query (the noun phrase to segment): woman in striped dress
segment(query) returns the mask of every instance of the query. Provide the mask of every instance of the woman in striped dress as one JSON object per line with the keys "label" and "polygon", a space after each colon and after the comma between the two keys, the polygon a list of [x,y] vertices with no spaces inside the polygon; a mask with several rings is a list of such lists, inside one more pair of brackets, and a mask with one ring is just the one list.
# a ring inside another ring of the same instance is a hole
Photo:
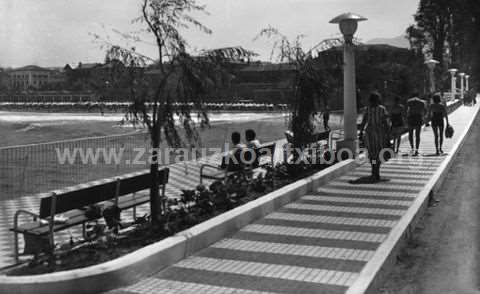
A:
{"label": "woman in striped dress", "polygon": [[380,166],[381,162],[380,158],[381,152],[386,146],[388,138],[388,114],[384,106],[380,105],[380,95],[377,93],[371,93],[369,100],[369,105],[365,111],[361,126],[361,136],[365,131],[365,145],[368,151],[369,158],[372,166],[372,173],[371,178],[372,182],[376,182],[380,180]]}

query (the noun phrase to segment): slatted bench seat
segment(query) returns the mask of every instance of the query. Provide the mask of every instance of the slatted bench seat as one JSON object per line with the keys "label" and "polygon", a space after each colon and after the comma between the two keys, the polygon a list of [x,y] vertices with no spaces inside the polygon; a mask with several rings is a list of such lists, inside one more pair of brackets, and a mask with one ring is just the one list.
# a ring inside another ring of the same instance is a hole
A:
{"label": "slatted bench seat", "polygon": [[[25,241],[24,254],[36,254],[54,247],[54,233],[78,225],[82,225],[85,237],[85,223],[102,217],[101,215],[93,216],[86,213],[91,205],[99,206],[104,208],[116,205],[121,210],[132,208],[149,202],[149,193],[142,191],[150,188],[151,184],[150,170],[123,175],[119,177],[95,181],[48,193],[40,199],[40,208],[38,214],[24,210],[18,210],[14,217],[14,227],[10,229],[14,234],[14,252],[17,262],[19,257],[18,240],[18,234],[23,234]],[[169,168],[159,170],[159,184],[162,190],[160,195],[165,196],[165,186],[168,182]],[[19,224],[19,215],[27,215],[33,217],[33,221]]]}

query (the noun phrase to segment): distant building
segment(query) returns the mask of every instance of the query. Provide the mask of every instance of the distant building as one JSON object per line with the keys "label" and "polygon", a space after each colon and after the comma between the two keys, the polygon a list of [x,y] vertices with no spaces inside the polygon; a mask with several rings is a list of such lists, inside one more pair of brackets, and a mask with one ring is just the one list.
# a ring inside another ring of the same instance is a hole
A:
{"label": "distant building", "polygon": [[51,83],[54,76],[55,72],[49,69],[33,65],[29,65],[21,68],[14,69],[8,72],[9,80],[9,88],[13,90],[18,90],[39,89],[43,86]]}
{"label": "distant building", "polygon": [[9,79],[8,74],[5,70],[0,68],[0,90],[3,90],[8,88],[9,86]]}
{"label": "distant building", "polygon": [[280,64],[276,64],[264,62],[252,62],[235,71],[235,78],[232,82],[231,88],[230,90],[234,97],[241,97],[247,99],[251,99],[258,102],[273,103],[286,103],[288,99],[294,95],[293,87],[294,80],[296,73],[296,69],[294,65],[285,63]]}

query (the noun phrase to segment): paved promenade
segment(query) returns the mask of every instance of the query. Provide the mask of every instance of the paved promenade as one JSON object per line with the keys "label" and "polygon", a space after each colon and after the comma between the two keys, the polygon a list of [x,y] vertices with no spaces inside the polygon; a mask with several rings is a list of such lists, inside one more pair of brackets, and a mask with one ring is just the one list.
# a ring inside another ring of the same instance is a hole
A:
{"label": "paved promenade", "polygon": [[[381,183],[354,185],[348,182],[369,175],[370,167],[367,163],[321,187],[313,193],[309,194],[252,224],[248,225],[232,236],[228,237],[156,274],[128,287],[112,291],[111,293],[173,293],[239,293],[345,293],[358,278],[383,242],[387,239],[447,156],[434,156],[433,134],[430,127],[423,130],[419,157],[404,156],[409,151],[408,141],[402,144],[400,155],[382,166],[381,173],[386,180]],[[461,107],[450,116],[450,121],[455,129],[454,138],[445,140],[443,151],[448,153],[455,144],[478,109],[477,107]]]}

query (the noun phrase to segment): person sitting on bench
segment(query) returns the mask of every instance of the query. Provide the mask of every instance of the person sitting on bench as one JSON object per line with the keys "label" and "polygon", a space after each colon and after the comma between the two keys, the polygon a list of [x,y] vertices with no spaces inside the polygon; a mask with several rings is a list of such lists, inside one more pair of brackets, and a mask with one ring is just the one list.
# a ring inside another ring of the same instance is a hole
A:
{"label": "person sitting on bench", "polygon": [[241,136],[239,132],[233,132],[231,135],[232,148],[231,149],[228,153],[223,156],[222,161],[221,168],[223,169],[227,168],[232,171],[237,170],[242,168],[242,164],[240,160],[241,151],[248,147],[245,144],[241,143]]}
{"label": "person sitting on bench", "polygon": [[233,132],[231,135],[232,148],[230,152],[232,154],[236,152],[236,150],[245,148],[247,147],[245,144],[241,143],[241,134],[238,132]]}
{"label": "person sitting on bench", "polygon": [[247,148],[249,148],[256,149],[261,147],[261,144],[259,140],[257,139],[256,138],[256,134],[254,130],[250,129],[249,129],[245,131],[245,137],[247,141]]}

